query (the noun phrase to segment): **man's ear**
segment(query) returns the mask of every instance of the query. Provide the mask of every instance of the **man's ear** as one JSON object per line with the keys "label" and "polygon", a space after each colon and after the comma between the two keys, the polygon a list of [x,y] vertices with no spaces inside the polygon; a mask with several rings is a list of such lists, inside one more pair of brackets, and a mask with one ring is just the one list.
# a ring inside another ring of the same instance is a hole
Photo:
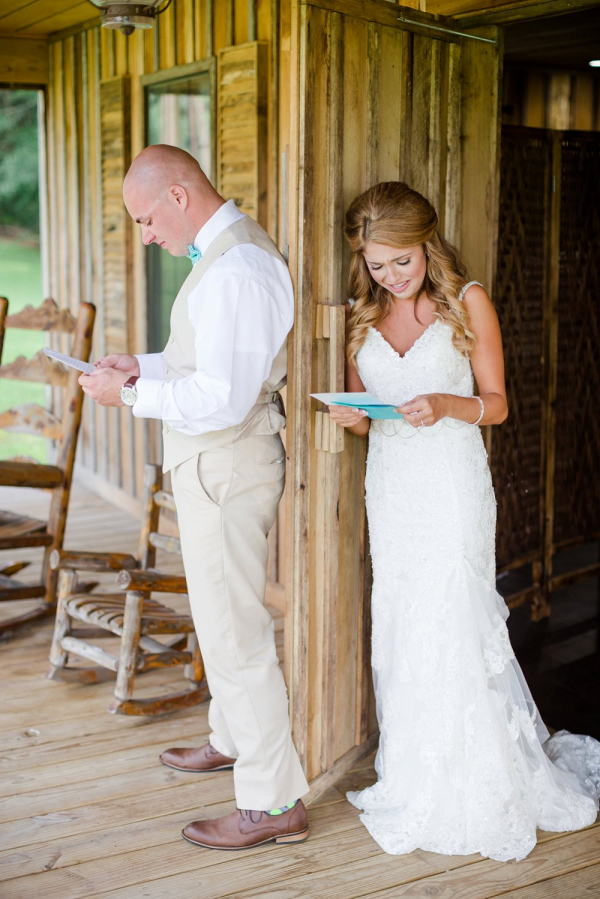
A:
{"label": "man's ear", "polygon": [[182,185],[174,184],[169,189],[169,198],[179,206],[181,210],[185,210],[187,208],[189,201],[189,196],[186,189]]}

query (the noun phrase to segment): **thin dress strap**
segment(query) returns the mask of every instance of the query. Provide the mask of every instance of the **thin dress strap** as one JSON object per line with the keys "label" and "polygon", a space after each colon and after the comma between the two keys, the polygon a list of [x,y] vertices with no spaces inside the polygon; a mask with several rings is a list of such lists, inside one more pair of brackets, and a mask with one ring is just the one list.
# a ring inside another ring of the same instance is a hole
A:
{"label": "thin dress strap", "polygon": [[475,280],[472,280],[463,286],[458,296],[458,299],[461,303],[465,294],[469,287],[473,285],[483,286],[481,283]]}

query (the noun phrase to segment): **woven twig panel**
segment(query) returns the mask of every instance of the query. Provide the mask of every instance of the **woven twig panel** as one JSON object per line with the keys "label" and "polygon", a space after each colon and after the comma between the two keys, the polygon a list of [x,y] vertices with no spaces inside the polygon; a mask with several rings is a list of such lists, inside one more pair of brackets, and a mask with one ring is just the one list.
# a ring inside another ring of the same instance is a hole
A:
{"label": "woven twig panel", "polygon": [[598,461],[600,457],[600,418],[598,412],[600,386],[600,134],[565,136],[562,145],[562,179],[560,229],[559,331],[557,377],[554,542],[589,536],[600,529],[600,480],[598,476]]}
{"label": "woven twig panel", "polygon": [[497,560],[499,568],[537,550],[541,553],[540,504],[543,375],[542,371],[545,264],[545,227],[550,152],[548,142],[536,137],[527,137],[504,130],[502,140],[498,262],[494,299],[503,335],[509,415],[506,423],[493,429],[491,465],[498,506]]}

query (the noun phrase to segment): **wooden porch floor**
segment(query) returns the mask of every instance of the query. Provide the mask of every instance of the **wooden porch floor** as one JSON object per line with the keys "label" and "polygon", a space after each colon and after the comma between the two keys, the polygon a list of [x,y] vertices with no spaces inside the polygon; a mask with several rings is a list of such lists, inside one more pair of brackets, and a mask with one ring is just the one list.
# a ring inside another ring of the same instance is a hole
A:
{"label": "wooden porch floor", "polygon": [[[381,852],[359,821],[357,812],[344,798],[345,789],[358,789],[374,781],[371,758],[310,806],[311,838],[307,843],[288,847],[267,846],[243,853],[204,851],[181,840],[180,829],[193,818],[214,816],[234,809],[231,774],[192,776],[167,769],[158,762],[159,751],[171,745],[203,743],[208,733],[206,705],[157,720],[114,717],[105,712],[112,692],[111,682],[87,687],[44,680],[52,625],[47,623],[0,645],[2,664],[0,772],[0,897],[11,899],[43,895],[45,899],[77,899],[81,897],[143,899],[234,899],[339,899],[417,897],[482,899],[510,895],[511,899],[575,899],[600,896],[600,822],[585,831],[566,835],[541,834],[538,846],[524,862],[504,864],[472,857],[447,857],[419,851],[403,857],[390,857]],[[137,536],[137,521],[78,486],[73,495],[66,545],[73,548],[134,550]],[[1,507],[24,508],[23,491],[2,490]],[[25,504],[32,515],[38,507],[39,498],[33,492]],[[151,672],[143,677],[150,687],[154,676]]]}

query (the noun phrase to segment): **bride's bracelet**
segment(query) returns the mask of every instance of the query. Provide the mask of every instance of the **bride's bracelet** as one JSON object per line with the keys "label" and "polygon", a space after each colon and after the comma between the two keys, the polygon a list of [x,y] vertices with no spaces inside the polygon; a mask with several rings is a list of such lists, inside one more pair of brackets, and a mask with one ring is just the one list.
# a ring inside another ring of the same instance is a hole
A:
{"label": "bride's bracelet", "polygon": [[483,400],[480,396],[474,396],[473,398],[478,400],[480,404],[481,408],[479,416],[475,422],[473,422],[473,425],[479,425],[483,417],[485,412],[485,408]]}

